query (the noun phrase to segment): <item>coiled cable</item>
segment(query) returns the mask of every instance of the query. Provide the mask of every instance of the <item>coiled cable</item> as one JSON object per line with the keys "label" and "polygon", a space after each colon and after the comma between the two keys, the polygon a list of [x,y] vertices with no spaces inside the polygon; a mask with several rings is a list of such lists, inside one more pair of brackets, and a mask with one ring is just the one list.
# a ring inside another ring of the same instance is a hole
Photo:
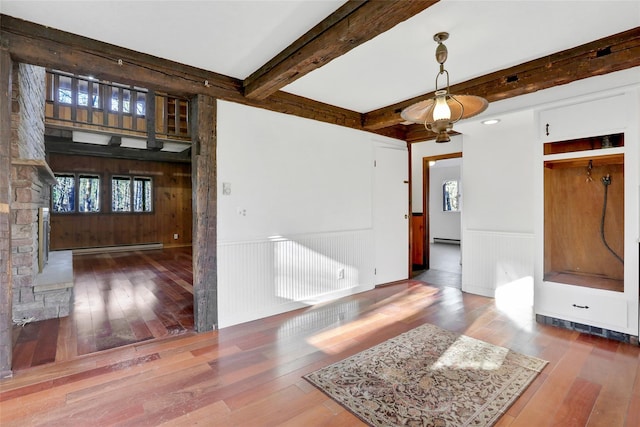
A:
{"label": "coiled cable", "polygon": [[600,232],[602,241],[611,254],[612,254],[624,265],[624,259],[618,255],[609,245],[606,240],[605,235],[605,220],[607,203],[608,193],[608,188],[611,183],[611,178],[609,174],[603,176],[601,180],[604,186],[604,197],[602,213],[601,217],[601,221]]}

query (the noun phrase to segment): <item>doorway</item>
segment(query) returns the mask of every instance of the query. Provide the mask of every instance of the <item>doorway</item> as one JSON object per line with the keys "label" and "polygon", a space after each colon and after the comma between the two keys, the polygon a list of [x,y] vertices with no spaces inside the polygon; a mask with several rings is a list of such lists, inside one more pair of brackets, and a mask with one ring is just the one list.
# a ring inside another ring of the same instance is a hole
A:
{"label": "doorway", "polygon": [[462,152],[423,157],[423,215],[417,220],[421,221],[423,254],[422,255],[422,265],[415,266],[422,271],[414,278],[436,285],[449,286],[461,288],[461,229],[462,189],[461,184],[462,162]]}
{"label": "doorway", "polygon": [[409,246],[408,219],[408,213],[409,199],[407,186],[408,182],[407,149],[403,147],[387,146],[378,145],[375,149],[375,159],[374,180],[375,184],[374,205],[374,219],[376,264],[375,271],[375,284],[378,285],[406,279],[408,275],[409,254],[407,250]]}

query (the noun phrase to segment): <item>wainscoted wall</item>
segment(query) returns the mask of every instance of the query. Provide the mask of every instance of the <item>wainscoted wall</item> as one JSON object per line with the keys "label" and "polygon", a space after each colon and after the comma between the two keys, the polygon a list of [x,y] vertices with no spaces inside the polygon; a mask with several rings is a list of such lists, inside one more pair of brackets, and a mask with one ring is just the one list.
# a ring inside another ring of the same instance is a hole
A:
{"label": "wainscoted wall", "polygon": [[498,288],[526,278],[530,279],[531,285],[534,272],[534,233],[517,233],[471,230],[467,230],[463,233],[462,254],[463,263],[462,286],[463,291],[495,298]]}
{"label": "wainscoted wall", "polygon": [[[371,289],[390,264],[397,265],[395,253],[386,253],[377,260],[376,239],[381,228],[375,225],[375,189],[392,181],[376,181],[378,148],[382,144],[398,147],[399,141],[369,133],[219,100],[217,124],[217,175],[218,327],[222,328]],[[406,229],[402,235],[392,235],[385,240],[386,249],[395,247],[398,239],[406,240]],[[403,176],[397,184],[406,192],[406,150],[400,165]],[[406,228],[405,215],[407,203],[402,202],[403,214],[398,217]],[[407,272],[407,251],[399,265]],[[397,206],[395,202],[383,198],[389,206]],[[374,276],[375,267],[379,274]]]}
{"label": "wainscoted wall", "polygon": [[261,240],[218,243],[218,293],[219,327],[224,327],[261,318],[373,288],[374,254],[373,229],[292,236],[276,236]]}

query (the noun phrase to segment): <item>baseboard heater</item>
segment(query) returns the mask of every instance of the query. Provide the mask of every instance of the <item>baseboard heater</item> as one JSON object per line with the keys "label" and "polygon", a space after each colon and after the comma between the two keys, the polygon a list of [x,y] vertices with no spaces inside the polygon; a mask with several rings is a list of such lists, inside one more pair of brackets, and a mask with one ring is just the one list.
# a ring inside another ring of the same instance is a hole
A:
{"label": "baseboard heater", "polygon": [[147,243],[145,244],[139,244],[123,245],[115,246],[97,247],[83,248],[73,249],[72,252],[74,255],[79,254],[90,254],[99,253],[120,252],[131,251],[152,250],[163,249],[163,243]]}
{"label": "baseboard heater", "polygon": [[460,245],[460,240],[458,239],[453,239],[439,238],[435,238],[434,236],[433,241],[435,243],[444,243],[451,244]]}

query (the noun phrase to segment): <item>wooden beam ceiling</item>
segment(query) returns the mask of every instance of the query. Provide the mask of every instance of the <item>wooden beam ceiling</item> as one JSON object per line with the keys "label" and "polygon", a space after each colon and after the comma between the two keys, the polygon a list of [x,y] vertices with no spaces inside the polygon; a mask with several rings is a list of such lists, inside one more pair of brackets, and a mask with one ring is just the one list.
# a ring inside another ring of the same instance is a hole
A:
{"label": "wooden beam ceiling", "polygon": [[[246,105],[376,133],[414,142],[432,139],[434,135],[418,129],[418,125],[404,126],[399,114],[403,108],[432,95],[427,94],[363,114],[280,91],[271,94],[265,100],[255,95],[247,98],[244,94],[246,82],[223,75],[170,61],[0,14],[0,32],[2,48],[9,51],[13,60],[122,83],[133,84],[182,96],[191,97],[200,94]],[[630,30],[452,86],[452,93],[480,95],[492,102],[530,93],[594,76],[640,66],[640,26]],[[279,64],[294,64],[300,51],[305,49],[305,56],[322,55],[321,44],[303,43],[298,41],[262,68],[261,80],[281,81],[279,76],[286,68]],[[341,12],[349,16],[370,3],[379,12],[384,10],[384,1],[348,2],[349,7]],[[322,21],[327,27],[315,38],[329,45],[330,33],[337,31],[329,22]],[[359,36],[349,33],[348,37],[360,42],[371,35]],[[360,23],[358,31],[366,31],[366,25]],[[342,47],[336,45],[330,52],[339,52]],[[336,14],[335,28],[341,25]],[[422,9],[433,3],[425,1]],[[311,45],[318,49],[314,55]],[[304,71],[308,72],[313,68],[309,66]],[[273,88],[260,90],[270,92]],[[372,8],[367,11],[373,16]]]}
{"label": "wooden beam ceiling", "polygon": [[332,14],[309,31],[255,72],[244,80],[244,93],[247,98],[256,99],[264,99],[290,83],[337,58],[378,35],[387,31],[395,26],[438,2],[438,0],[423,0],[417,1],[395,0],[350,0]]}
{"label": "wooden beam ceiling", "polygon": [[[492,102],[530,93],[594,76],[601,75],[634,67],[640,66],[640,26],[630,30],[528,62],[451,86],[451,93],[456,94],[470,94],[483,97]],[[374,130],[398,124],[403,122],[399,112],[418,101],[434,96],[432,92],[364,114],[363,127],[368,130]]]}
{"label": "wooden beam ceiling", "polygon": [[[82,75],[90,75],[98,79],[139,86],[180,96],[191,97],[200,94],[269,110],[303,117],[362,130],[362,117],[360,113],[279,91],[264,101],[244,98],[241,80],[160,58],[8,16],[0,14],[0,38],[3,48],[7,49],[14,61],[36,65]],[[388,131],[373,131],[384,134]]]}

